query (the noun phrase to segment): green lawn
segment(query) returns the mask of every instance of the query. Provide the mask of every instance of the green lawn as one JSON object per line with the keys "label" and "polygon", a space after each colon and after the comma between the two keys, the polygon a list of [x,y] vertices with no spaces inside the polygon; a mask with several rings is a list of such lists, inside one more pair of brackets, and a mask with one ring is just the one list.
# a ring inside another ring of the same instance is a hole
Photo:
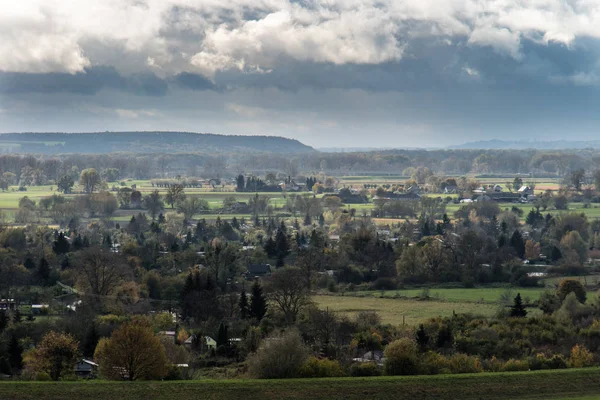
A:
{"label": "green lawn", "polygon": [[328,309],[334,312],[352,317],[361,311],[374,311],[378,313],[384,323],[395,325],[405,324],[414,326],[431,318],[440,316],[447,317],[454,313],[469,313],[488,317],[495,315],[500,305],[490,303],[456,302],[429,300],[425,301],[413,299],[401,299],[370,297],[360,297],[332,295],[317,295],[312,298],[320,309]]}
{"label": "green lawn", "polygon": [[596,398],[600,391],[600,368],[589,369],[524,372],[402,377],[343,378],[275,380],[253,380],[134,382],[109,382],[101,381],[79,382],[0,382],[0,400],[43,400],[136,399],[210,399],[214,400],[227,399],[263,400],[276,399],[308,399],[312,400],[329,399],[375,399],[414,400],[437,399],[441,400],[460,399],[468,400],[483,399],[522,399],[579,400]]}

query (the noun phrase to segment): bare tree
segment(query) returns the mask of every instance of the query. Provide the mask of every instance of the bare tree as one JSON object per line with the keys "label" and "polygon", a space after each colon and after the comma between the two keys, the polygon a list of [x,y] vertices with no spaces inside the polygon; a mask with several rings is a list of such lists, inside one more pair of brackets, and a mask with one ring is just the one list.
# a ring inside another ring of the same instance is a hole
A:
{"label": "bare tree", "polygon": [[268,286],[269,298],[276,307],[283,313],[288,324],[294,324],[299,313],[303,308],[310,304],[310,295],[306,285],[305,275],[301,269],[291,267],[287,267],[279,270],[273,274]]}

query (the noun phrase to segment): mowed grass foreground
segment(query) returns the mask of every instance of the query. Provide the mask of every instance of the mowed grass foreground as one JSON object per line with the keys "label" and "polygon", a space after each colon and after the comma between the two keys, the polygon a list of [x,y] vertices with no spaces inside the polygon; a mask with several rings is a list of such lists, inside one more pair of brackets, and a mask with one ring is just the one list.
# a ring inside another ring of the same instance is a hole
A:
{"label": "mowed grass foreground", "polygon": [[143,382],[107,382],[103,381],[81,382],[0,382],[0,400],[25,400],[42,399],[46,400],[133,399],[156,400],[169,399],[245,399],[249,400],[284,399],[408,399],[412,400],[429,399],[563,399],[593,398],[600,393],[600,368],[587,369],[504,373],[490,373],[434,376],[355,378],[300,379],[288,380],[235,380],[213,381]]}

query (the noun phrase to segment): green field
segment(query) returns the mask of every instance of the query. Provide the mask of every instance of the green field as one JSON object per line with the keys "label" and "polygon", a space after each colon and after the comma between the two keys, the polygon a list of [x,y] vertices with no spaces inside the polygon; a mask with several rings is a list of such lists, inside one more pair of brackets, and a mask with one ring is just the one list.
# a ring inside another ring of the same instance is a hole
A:
{"label": "green field", "polygon": [[452,375],[403,377],[339,378],[276,380],[245,380],[150,382],[107,382],[101,381],[79,382],[0,382],[0,400],[43,400],[136,399],[168,400],[175,399],[244,399],[248,400],[283,399],[408,399],[412,400],[439,399],[546,399],[557,400],[598,398],[600,394],[600,368],[507,373],[491,373]]}
{"label": "green field", "polygon": [[365,297],[316,295],[312,298],[320,309],[328,309],[334,312],[352,317],[361,311],[374,311],[378,313],[383,323],[395,325],[405,324],[414,326],[431,318],[440,316],[447,317],[454,313],[469,313],[484,316],[494,316],[500,305],[488,303],[479,304],[472,302],[451,302],[432,300],[402,299]]}
{"label": "green field", "polygon": [[[429,296],[431,299],[444,301],[454,303],[466,302],[473,303],[497,303],[503,294],[509,294],[510,299],[520,293],[523,298],[528,298],[532,301],[538,300],[544,289],[540,288],[472,288],[465,289],[461,288],[435,289],[429,289]],[[423,289],[401,289],[397,290],[377,291],[358,291],[347,294],[346,296],[371,297],[400,297],[413,298],[421,296]]]}

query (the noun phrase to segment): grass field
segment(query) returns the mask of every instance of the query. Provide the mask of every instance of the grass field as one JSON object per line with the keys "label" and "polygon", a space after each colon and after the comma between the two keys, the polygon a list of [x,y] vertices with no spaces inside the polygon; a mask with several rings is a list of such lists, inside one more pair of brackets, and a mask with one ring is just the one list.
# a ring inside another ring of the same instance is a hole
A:
{"label": "grass field", "polygon": [[[497,303],[502,295],[507,294],[512,298],[519,292],[523,298],[528,298],[532,301],[538,300],[544,289],[540,288],[473,288],[474,289],[453,288],[443,289],[429,289],[429,297],[435,300],[440,300],[453,303],[469,302],[470,303]],[[419,297],[422,293],[424,289],[405,289],[403,290],[373,291],[359,291],[350,293],[351,296],[368,297],[403,297],[412,298]]]}
{"label": "grass field", "polygon": [[466,400],[477,399],[521,399],[578,400],[599,398],[600,393],[600,368],[507,373],[493,373],[429,376],[401,377],[341,378],[277,380],[248,380],[149,382],[107,382],[101,381],[79,382],[0,382],[0,399],[4,400],[121,399],[150,399],[154,400],[173,399],[209,399],[213,400],[228,399],[264,400],[273,399],[308,399],[312,400],[329,399],[377,399],[414,400],[437,399],[441,400],[460,399]]}
{"label": "grass field", "polygon": [[317,295],[312,298],[319,308],[328,309],[334,312],[352,317],[361,311],[374,311],[378,313],[384,323],[395,325],[407,324],[413,326],[425,321],[430,318],[441,316],[445,317],[450,316],[454,313],[469,313],[484,316],[493,316],[498,311],[499,305],[490,303],[460,302],[452,302],[432,300],[402,299],[365,297]]}

